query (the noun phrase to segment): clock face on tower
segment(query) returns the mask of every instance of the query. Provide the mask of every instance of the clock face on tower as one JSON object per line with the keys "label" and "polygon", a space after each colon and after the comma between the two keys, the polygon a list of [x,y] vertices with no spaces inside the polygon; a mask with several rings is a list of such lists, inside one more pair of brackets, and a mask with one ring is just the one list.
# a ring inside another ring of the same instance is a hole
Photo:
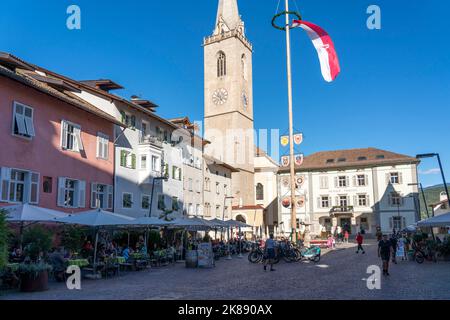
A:
{"label": "clock face on tower", "polygon": [[214,104],[218,105],[222,105],[227,101],[228,97],[228,93],[226,89],[222,88],[215,91],[212,96],[212,100]]}

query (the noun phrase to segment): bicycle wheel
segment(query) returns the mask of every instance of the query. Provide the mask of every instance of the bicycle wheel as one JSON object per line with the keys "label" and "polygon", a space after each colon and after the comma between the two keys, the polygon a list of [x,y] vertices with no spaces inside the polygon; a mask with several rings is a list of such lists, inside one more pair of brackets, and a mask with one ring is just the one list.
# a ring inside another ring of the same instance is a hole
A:
{"label": "bicycle wheel", "polygon": [[421,264],[423,263],[425,259],[422,253],[418,252],[419,253],[416,253],[414,258],[417,263]]}
{"label": "bicycle wheel", "polygon": [[258,263],[261,259],[262,258],[257,251],[254,251],[249,253],[248,258],[249,262],[254,263]]}

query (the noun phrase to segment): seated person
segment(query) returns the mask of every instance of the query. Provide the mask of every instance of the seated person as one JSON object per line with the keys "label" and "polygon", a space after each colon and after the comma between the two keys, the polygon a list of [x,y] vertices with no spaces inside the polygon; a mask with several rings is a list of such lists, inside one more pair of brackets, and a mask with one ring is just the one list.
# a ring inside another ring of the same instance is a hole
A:
{"label": "seated person", "polygon": [[128,261],[131,253],[133,252],[130,252],[130,248],[129,247],[125,245],[123,251],[122,250],[122,255],[126,261]]}

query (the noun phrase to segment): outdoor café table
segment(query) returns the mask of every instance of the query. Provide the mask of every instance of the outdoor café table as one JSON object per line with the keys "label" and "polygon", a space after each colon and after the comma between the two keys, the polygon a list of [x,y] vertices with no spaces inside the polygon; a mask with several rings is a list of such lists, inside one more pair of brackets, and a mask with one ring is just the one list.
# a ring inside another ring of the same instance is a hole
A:
{"label": "outdoor caf\u00e9 table", "polygon": [[9,263],[5,266],[13,272],[17,272],[19,268],[19,263]]}
{"label": "outdoor caf\u00e9 table", "polygon": [[79,268],[85,267],[89,265],[89,261],[86,259],[71,259],[73,260],[68,260],[68,265],[71,266],[76,266],[81,267]]}

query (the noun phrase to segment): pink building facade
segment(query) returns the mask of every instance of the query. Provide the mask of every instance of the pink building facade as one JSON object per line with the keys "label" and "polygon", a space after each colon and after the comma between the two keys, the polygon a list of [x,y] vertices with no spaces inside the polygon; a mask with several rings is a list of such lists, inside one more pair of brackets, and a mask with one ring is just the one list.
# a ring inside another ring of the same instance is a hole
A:
{"label": "pink building facade", "polygon": [[113,209],[114,148],[113,144],[115,119],[78,100],[65,89],[43,83],[19,73],[16,69],[3,67],[0,62],[0,207],[21,203],[28,203],[42,207],[68,212],[78,212],[97,207],[109,210]]}

